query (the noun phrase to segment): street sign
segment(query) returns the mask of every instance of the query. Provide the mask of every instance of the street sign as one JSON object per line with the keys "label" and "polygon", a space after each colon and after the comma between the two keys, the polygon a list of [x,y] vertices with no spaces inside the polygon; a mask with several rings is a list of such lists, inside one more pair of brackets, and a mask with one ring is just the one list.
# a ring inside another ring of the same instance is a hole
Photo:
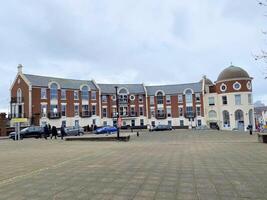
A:
{"label": "street sign", "polygon": [[26,118],[14,118],[10,121],[13,123],[24,123],[28,122],[28,119]]}

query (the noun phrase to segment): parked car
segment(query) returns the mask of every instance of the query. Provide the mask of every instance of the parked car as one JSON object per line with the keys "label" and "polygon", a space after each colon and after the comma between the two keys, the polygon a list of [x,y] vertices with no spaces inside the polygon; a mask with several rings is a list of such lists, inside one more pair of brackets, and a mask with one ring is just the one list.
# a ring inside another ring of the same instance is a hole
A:
{"label": "parked car", "polygon": [[109,134],[113,133],[117,131],[117,128],[112,126],[103,126],[105,127],[97,128],[95,133],[98,134],[103,134],[108,133]]}
{"label": "parked car", "polygon": [[163,131],[172,130],[172,126],[170,125],[158,125],[154,127],[153,126],[152,131]]}
{"label": "parked car", "polygon": [[[43,133],[43,128],[41,127],[35,126],[31,126],[26,128],[25,128],[20,131],[20,139],[27,138],[41,138],[41,136]],[[15,140],[16,133],[15,132],[11,132],[9,135],[9,138]]]}
{"label": "parked car", "polygon": [[[65,127],[65,133],[66,135],[64,136],[74,136],[83,135],[84,133],[84,128],[83,128],[79,126],[72,126],[70,127]],[[59,128],[58,135],[61,136],[61,133]]]}

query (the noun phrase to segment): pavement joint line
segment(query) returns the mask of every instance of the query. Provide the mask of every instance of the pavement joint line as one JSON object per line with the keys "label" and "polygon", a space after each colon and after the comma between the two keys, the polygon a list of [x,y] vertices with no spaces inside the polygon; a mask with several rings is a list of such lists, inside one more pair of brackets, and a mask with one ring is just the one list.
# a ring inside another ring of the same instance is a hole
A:
{"label": "pavement joint line", "polygon": [[88,157],[90,155],[85,155],[81,156],[77,158],[69,159],[62,162],[56,164],[49,167],[47,167],[35,170],[25,174],[17,176],[0,181],[0,186],[9,184],[10,183],[15,182],[20,179],[26,178],[40,173],[44,171],[46,171],[52,169],[56,169],[70,162],[74,162],[73,161]]}

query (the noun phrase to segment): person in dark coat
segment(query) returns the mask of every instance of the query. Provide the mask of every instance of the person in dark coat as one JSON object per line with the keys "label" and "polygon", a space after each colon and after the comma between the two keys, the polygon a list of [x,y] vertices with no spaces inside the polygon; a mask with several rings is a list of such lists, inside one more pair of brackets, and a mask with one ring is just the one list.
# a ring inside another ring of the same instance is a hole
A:
{"label": "person in dark coat", "polygon": [[52,128],[52,131],[51,140],[54,136],[56,140],[57,138],[57,129],[54,125]]}
{"label": "person in dark coat", "polygon": [[248,125],[247,129],[249,130],[250,134],[251,135],[252,135],[253,127],[252,125]]}
{"label": "person in dark coat", "polygon": [[63,139],[66,134],[64,125],[62,125],[61,128],[61,138],[63,141]]}
{"label": "person in dark coat", "polygon": [[48,133],[49,131],[48,136],[49,138],[51,136],[52,137],[51,133],[52,135],[52,131],[51,126],[52,125],[48,124]]}
{"label": "person in dark coat", "polygon": [[44,126],[44,137],[47,141],[47,135],[49,138],[49,130],[47,124]]}

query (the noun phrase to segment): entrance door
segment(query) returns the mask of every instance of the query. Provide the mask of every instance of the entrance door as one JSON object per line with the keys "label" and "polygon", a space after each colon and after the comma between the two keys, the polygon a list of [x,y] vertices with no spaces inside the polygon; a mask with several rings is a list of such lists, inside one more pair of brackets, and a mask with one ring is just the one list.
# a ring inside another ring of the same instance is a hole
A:
{"label": "entrance door", "polygon": [[22,118],[23,117],[22,110],[22,105],[18,105],[18,116],[16,117]]}

